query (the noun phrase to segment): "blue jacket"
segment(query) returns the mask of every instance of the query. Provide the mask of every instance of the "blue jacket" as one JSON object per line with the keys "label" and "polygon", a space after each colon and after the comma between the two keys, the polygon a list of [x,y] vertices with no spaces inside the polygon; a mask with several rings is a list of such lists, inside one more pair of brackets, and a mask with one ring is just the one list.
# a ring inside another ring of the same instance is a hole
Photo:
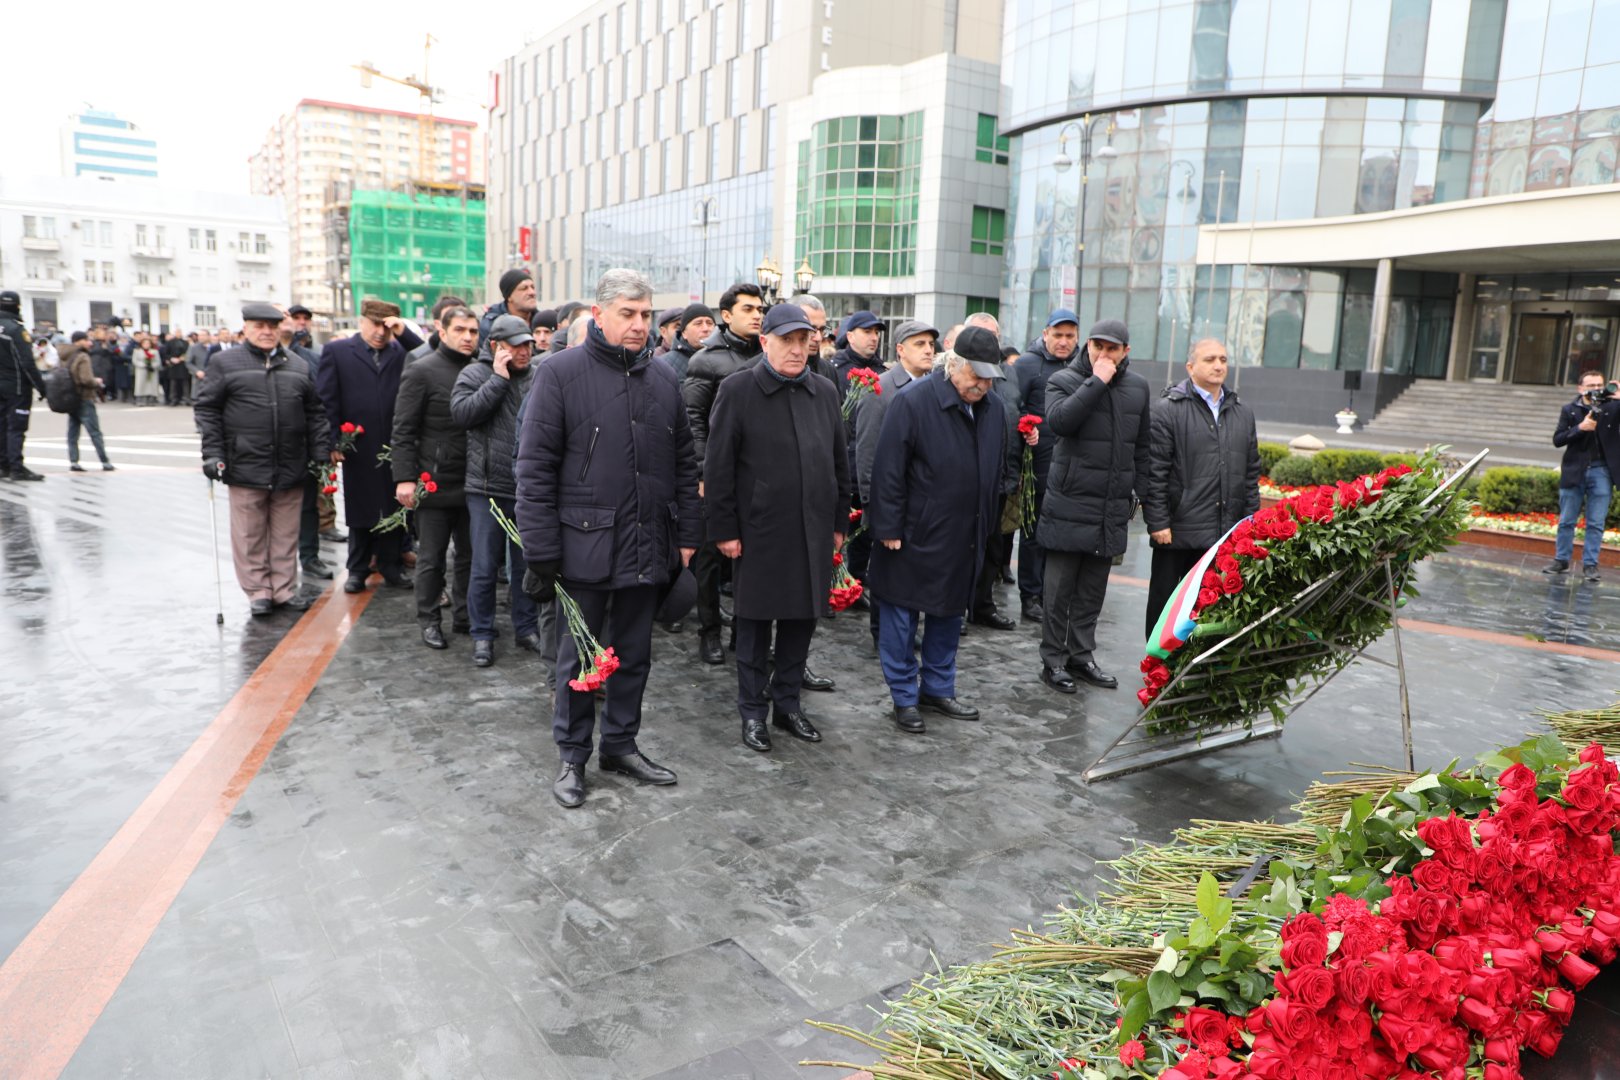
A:
{"label": "blue jacket", "polygon": [[[872,590],[882,602],[937,616],[961,615],[969,609],[989,532],[1000,527],[997,507],[1006,453],[1007,429],[1001,397],[991,392],[973,408],[971,422],[955,388],[940,370],[902,387],[884,413],[872,470],[867,523],[874,541],[869,579]],[[897,552],[882,545],[887,538],[903,541]]]}
{"label": "blue jacket", "polygon": [[1590,409],[1578,399],[1562,407],[1552,444],[1565,448],[1560,470],[1560,487],[1579,487],[1583,485],[1587,466],[1594,462],[1606,465],[1612,480],[1620,480],[1620,398],[1606,403],[1600,409],[1597,431],[1590,432],[1581,431],[1578,426],[1585,418]]}
{"label": "blue jacket", "polygon": [[704,538],[697,489],[699,477],[688,419],[673,371],[646,348],[636,355],[609,344],[594,324],[584,344],[555,353],[537,366],[533,386],[523,405],[516,460],[516,518],[526,559],[531,563],[560,562],[562,581],[604,590],[664,584],[680,565],[677,547],[698,548]]}

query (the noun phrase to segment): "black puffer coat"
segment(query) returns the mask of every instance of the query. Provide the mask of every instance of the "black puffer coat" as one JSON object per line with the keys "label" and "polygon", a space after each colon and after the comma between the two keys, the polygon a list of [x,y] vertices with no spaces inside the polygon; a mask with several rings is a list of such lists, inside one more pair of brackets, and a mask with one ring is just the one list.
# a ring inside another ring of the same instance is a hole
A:
{"label": "black puffer coat", "polygon": [[428,508],[460,508],[464,503],[467,454],[467,431],[454,421],[451,411],[452,390],[458,377],[472,358],[441,345],[438,349],[408,364],[403,371],[394,411],[391,446],[392,476],[395,483],[417,480],[422,472],[429,473],[438,487],[434,493],[422,496],[421,506]]}
{"label": "black puffer coat", "polygon": [[1089,354],[1081,349],[1074,361],[1046,381],[1041,445],[1054,443],[1036,540],[1048,550],[1112,557],[1126,551],[1129,521],[1133,515],[1138,481],[1145,482],[1149,471],[1151,392],[1146,379],[1130,371],[1128,358],[1120,363],[1111,383],[1093,376]]}
{"label": "black puffer coat", "polygon": [[680,391],[688,415],[698,470],[702,472],[709,433],[709,422],[719,385],[726,378],[757,363],[761,355],[761,345],[758,337],[745,341],[722,326],[704,342],[703,348],[693,355],[687,367],[686,377],[680,382]]}
{"label": "black puffer coat", "polygon": [[229,485],[277,491],[301,488],[310,477],[312,462],[326,463],[330,447],[327,417],[306,361],[279,347],[268,355],[248,345],[223,350],[209,362],[208,377],[198,383],[193,417],[200,436],[203,463],[225,461],[224,482]]}
{"label": "black puffer coat", "polygon": [[561,579],[601,590],[664,584],[680,562],[675,548],[699,548],[702,532],[691,432],[673,372],[646,349],[635,355],[609,343],[593,325],[584,344],[554,354],[539,364],[524,408],[515,468],[517,483],[516,517],[527,562],[561,561]]}
{"label": "black puffer coat", "polygon": [[492,361],[482,356],[479,360],[467,365],[457,378],[452,391],[451,414],[455,423],[466,430],[466,470],[465,489],[468,496],[491,496],[506,499],[515,498],[516,490],[513,463],[517,440],[519,410],[534,382],[535,360],[522,370],[509,365],[507,379],[495,375]]}
{"label": "black puffer coat", "polygon": [[1151,460],[1146,480],[1139,488],[1147,532],[1172,529],[1171,548],[1205,550],[1241,520],[1260,508],[1258,482],[1261,467],[1254,414],[1231,390],[1223,390],[1218,420],[1188,380],[1166,389],[1151,409]]}

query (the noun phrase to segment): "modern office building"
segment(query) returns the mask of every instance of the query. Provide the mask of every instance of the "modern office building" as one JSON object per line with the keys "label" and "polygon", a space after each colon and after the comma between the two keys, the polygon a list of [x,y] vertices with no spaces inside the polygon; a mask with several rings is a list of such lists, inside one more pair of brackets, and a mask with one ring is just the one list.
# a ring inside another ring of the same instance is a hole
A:
{"label": "modern office building", "polygon": [[1620,187],[1613,182],[1620,137],[1620,0],[1007,0],[1000,133],[1011,137],[1013,186],[1002,292],[1004,323],[1015,336],[1034,336],[1051,307],[1078,303],[1082,324],[1099,315],[1128,320],[1134,359],[1182,361],[1189,339],[1213,334],[1226,340],[1246,397],[1317,422],[1343,403],[1344,372],[1363,372],[1357,404],[1364,414],[1417,379],[1543,384],[1564,383],[1589,366],[1616,373],[1614,343],[1620,327]]}
{"label": "modern office building", "polygon": [[[582,298],[606,267],[625,264],[650,274],[660,305],[715,298],[734,281],[754,281],[761,263],[779,267],[786,296],[806,259],[815,276],[813,288],[835,314],[868,306],[892,319],[914,315],[949,322],[960,318],[970,304],[995,307],[1008,182],[1006,144],[995,139],[1001,0],[909,0],[874,6],[843,0],[604,0],[508,59],[496,74],[490,140],[488,288],[508,265],[530,265],[544,300]],[[974,150],[982,136],[989,140],[985,157]]]}
{"label": "modern office building", "polygon": [[[250,159],[251,190],[256,194],[277,196],[284,201],[293,245],[292,299],[327,318],[343,313],[333,311],[333,297],[342,291],[329,277],[326,229],[332,185],[375,190],[397,189],[415,180],[436,183],[482,183],[484,155],[481,136],[472,122],[435,117],[428,121],[415,113],[304,99],[271,127],[261,147]],[[421,141],[431,139],[434,176],[420,177]]]}
{"label": "modern office building", "polygon": [[0,286],[21,292],[23,317],[30,326],[74,330],[117,321],[154,331],[239,326],[241,304],[257,300],[286,305],[290,285],[290,244],[281,200],[251,195],[170,191],[155,185],[110,184],[88,176],[74,178],[32,177],[4,174],[0,176]]}
{"label": "modern office building", "polygon": [[88,109],[81,113],[68,117],[61,130],[62,175],[66,177],[87,176],[102,180],[135,180],[154,181],[159,178],[159,154],[157,141],[132,123],[108,111]]}

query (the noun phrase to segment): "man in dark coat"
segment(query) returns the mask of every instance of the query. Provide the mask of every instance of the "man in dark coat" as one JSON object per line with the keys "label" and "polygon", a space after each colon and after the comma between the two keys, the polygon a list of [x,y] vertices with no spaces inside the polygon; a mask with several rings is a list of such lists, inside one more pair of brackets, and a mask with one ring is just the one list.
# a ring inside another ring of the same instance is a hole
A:
{"label": "man in dark coat", "polygon": [[671,350],[677,331],[677,322],[683,309],[679,307],[669,307],[658,313],[655,326],[658,342],[654,350],[654,357],[664,357]]}
{"label": "man in dark coat", "polygon": [[[903,732],[924,732],[919,706],[956,719],[977,720],[979,711],[956,700],[955,661],[964,615],[970,604],[989,531],[996,526],[994,515],[1004,468],[1007,432],[1001,399],[989,390],[995,380],[1005,377],[995,336],[977,327],[964,330],[935,372],[901,389],[884,417],[873,466],[867,522],[874,539],[871,585],[880,603],[879,660],[894,703],[894,722]],[[912,643],[920,618],[925,615],[920,664]]]}
{"label": "man in dark coat", "polygon": [[198,387],[194,418],[200,435],[204,472],[212,481],[223,481],[229,488],[232,555],[238,581],[249,599],[253,616],[269,615],[275,607],[308,608],[308,601],[297,595],[297,542],[304,483],[313,464],[325,460],[329,452],[328,424],[306,362],[277,345],[282,313],[271,304],[244,304],[244,344],[222,351],[210,365],[208,378]]}
{"label": "man in dark coat", "polygon": [[[846,394],[850,372],[858,368],[882,371],[880,352],[884,325],[871,311],[854,312],[843,320],[838,342],[839,348],[829,361],[836,372],[835,380],[841,398]],[[872,537],[869,531],[863,531],[851,541],[848,548],[849,570],[852,576],[865,583],[872,552]],[[852,415],[845,423],[846,439],[850,454],[849,468],[853,476],[858,470],[855,458],[856,439],[855,419]],[[853,508],[864,510],[864,498],[858,495]],[[855,606],[866,607],[870,602],[863,596]]]}
{"label": "man in dark coat", "polygon": [[714,335],[716,326],[712,310],[702,303],[694,303],[677,313],[675,324],[676,331],[670,350],[664,354],[664,358],[674,369],[678,378],[684,381],[688,374],[692,357],[704,347],[704,342]]}
{"label": "man in dark coat", "polygon": [[0,479],[37,481],[44,480],[43,476],[28,469],[24,463],[24,445],[36,392],[42,399],[45,394],[44,381],[34,362],[31,338],[21,322],[20,294],[11,290],[0,291]]}
{"label": "man in dark coat", "polygon": [[[1077,318],[1073,311],[1060,308],[1051,313],[1041,338],[1013,366],[1022,414],[1045,418],[1046,386],[1049,378],[1066,367],[1074,357],[1079,340]],[[1023,620],[1042,622],[1041,598],[1043,593],[1044,553],[1037,537],[1025,531],[1019,538],[1017,577]],[[1035,509],[1038,517],[1044,502],[1053,452],[1053,440],[1049,439],[1042,445],[1038,445],[1033,456],[1033,470],[1035,477]]]}
{"label": "man in dark coat", "polygon": [[1144,631],[1149,635],[1179,582],[1207,550],[1239,522],[1260,509],[1259,482],[1261,467],[1254,413],[1224,384],[1229,358],[1222,342],[1206,338],[1193,344],[1187,364],[1188,379],[1164,391],[1151,410],[1150,470],[1140,489],[1144,520],[1154,548]]}
{"label": "man in dark coat", "polygon": [[[335,574],[320,557],[320,535],[323,529],[335,525],[335,506],[331,498],[322,494],[321,489],[325,484],[324,478],[307,477],[302,502],[299,539],[299,558],[305,577],[314,580],[331,580]],[[296,310],[308,313],[308,309],[294,305],[279,326],[278,341],[282,348],[305,361],[313,383],[318,369],[319,355],[301,343],[298,322],[291,313]]]}
{"label": "man in dark coat", "polygon": [[555,664],[554,602],[541,609],[520,587],[526,567],[521,546],[511,540],[495,516],[495,506],[510,519],[515,513],[515,484],[513,469],[520,410],[533,384],[532,356],[537,342],[521,318],[509,315],[497,318],[488,333],[489,356],[467,365],[456,379],[451,398],[451,415],[456,424],[467,430],[466,498],[472,565],[467,597],[475,666],[488,667],[494,663],[496,593],[500,570],[510,559],[510,612],[517,645]]}
{"label": "man in dark coat", "polygon": [[392,434],[395,405],[406,352],[423,343],[403,322],[396,305],[369,298],[362,303],[359,332],[351,337],[331,340],[324,346],[316,386],[326,409],[330,429],[337,433],[345,422],[363,428],[350,454],[332,450],[331,461],[342,462],[345,520],[349,529],[346,592],[362,592],[373,559],[388,585],[404,588],[411,583],[403,568],[402,531],[374,532],[373,527],[395,507],[395,487],[389,465],[377,459]]}
{"label": "man in dark coat", "polygon": [[529,270],[516,267],[503,273],[497,282],[502,300],[488,307],[478,322],[478,344],[480,351],[487,343],[489,331],[495,319],[502,315],[509,314],[517,316],[527,321],[537,312],[539,306],[535,284]]}
{"label": "man in dark coat", "polygon": [[[766,718],[768,692],[775,726],[804,741],[819,742],[822,737],[801,709],[800,690],[810,642],[830,593],[834,552],[841,548],[848,521],[850,488],[841,413],[834,383],[808,369],[808,345],[813,329],[798,306],[780,302],[766,315],[761,333],[764,361],[726,378],[714,400],[704,474],[708,538],[733,565],[739,711],[744,745],[761,753],[772,749]],[[767,675],[775,623],[774,676]]]}
{"label": "man in dark coat", "polygon": [[1044,386],[1045,441],[1055,442],[1049,480],[1036,535],[1045,554],[1041,655],[1043,683],[1062,693],[1076,693],[1073,675],[1104,689],[1116,688],[1118,681],[1095,664],[1095,629],[1105,597],[1113,557],[1125,552],[1137,491],[1149,475],[1151,391],[1145,378],[1129,370],[1129,332],[1120,320],[1101,320],[1088,333],[1086,346],[1066,368],[1050,377]]}
{"label": "man in dark coat", "polygon": [[[415,583],[417,617],[424,645],[434,649],[446,649],[438,606],[445,587],[447,552],[453,538],[456,556],[451,579],[452,631],[470,633],[467,598],[472,559],[465,491],[467,440],[465,428],[455,423],[451,413],[451,395],[458,376],[471,361],[477,346],[478,318],[466,307],[451,307],[441,312],[438,349],[403,369],[393,420],[391,462],[397,503],[414,511],[418,544]],[[418,482],[426,475],[436,487],[417,498]]]}
{"label": "man in dark coat", "polygon": [[[759,333],[764,313],[763,292],[755,285],[741,282],[728,288],[719,301],[722,325],[691,358],[681,390],[691,429],[697,466],[703,472],[713,404],[722,380],[756,363],[760,355]],[[724,662],[724,652],[720,640],[720,589],[722,570],[721,557],[713,543],[704,543],[692,565],[698,586],[699,654],[703,662],[716,665]]]}
{"label": "man in dark coat", "polygon": [[1586,529],[1583,545],[1583,570],[1586,581],[1601,581],[1599,558],[1608,508],[1612,497],[1614,477],[1620,474],[1620,397],[1596,403],[1593,399],[1605,384],[1601,370],[1589,370],[1581,374],[1578,385],[1579,397],[1562,407],[1552,443],[1563,448],[1559,482],[1559,519],[1555,539],[1555,557],[1542,572],[1556,575],[1568,572],[1572,562],[1575,523],[1585,513]]}
{"label": "man in dark coat", "polygon": [[[674,784],[675,773],[648,760],[637,747],[643,697],[651,661],[651,634],[660,588],[688,562],[701,541],[700,501],[691,432],[673,372],[651,357],[652,286],[635,270],[612,269],[600,279],[586,343],[551,356],[539,366],[523,412],[516,463],[517,521],[528,566],[523,589],[539,603],[554,598],[557,584],[565,586],[587,628],[600,641],[608,624],[620,667],[605,682],[606,698],[601,721],[601,767],[649,784]],[[594,692],[568,686],[594,658],[579,656],[573,634],[559,635],[554,733],[563,764],[552,794],[563,807],[577,807],[585,798],[584,768],[592,751],[592,732],[596,724]]]}

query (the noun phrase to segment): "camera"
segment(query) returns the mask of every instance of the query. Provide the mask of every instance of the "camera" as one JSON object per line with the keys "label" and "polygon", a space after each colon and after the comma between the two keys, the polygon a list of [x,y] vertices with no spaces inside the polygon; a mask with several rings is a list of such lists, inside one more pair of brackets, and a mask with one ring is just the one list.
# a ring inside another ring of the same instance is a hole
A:
{"label": "camera", "polygon": [[1620,384],[1613,382],[1607,382],[1602,386],[1593,390],[1583,391],[1580,396],[1584,403],[1592,407],[1600,406],[1620,395]]}

